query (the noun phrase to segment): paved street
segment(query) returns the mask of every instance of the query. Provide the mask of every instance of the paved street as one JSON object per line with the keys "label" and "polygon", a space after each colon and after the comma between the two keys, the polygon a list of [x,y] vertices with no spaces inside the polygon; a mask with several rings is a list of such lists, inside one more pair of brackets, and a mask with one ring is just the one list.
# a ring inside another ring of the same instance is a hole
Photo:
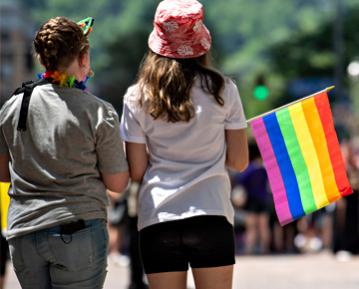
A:
{"label": "paved street", "polygon": [[[359,257],[356,257],[347,262],[339,262],[330,254],[322,253],[317,255],[287,256],[244,257],[238,257],[235,269],[234,289],[359,289]],[[125,267],[110,265],[108,275],[104,289],[127,289],[128,275],[128,269]],[[12,270],[10,270],[9,278],[5,289],[20,289]],[[194,288],[193,281],[189,278],[189,288]]]}

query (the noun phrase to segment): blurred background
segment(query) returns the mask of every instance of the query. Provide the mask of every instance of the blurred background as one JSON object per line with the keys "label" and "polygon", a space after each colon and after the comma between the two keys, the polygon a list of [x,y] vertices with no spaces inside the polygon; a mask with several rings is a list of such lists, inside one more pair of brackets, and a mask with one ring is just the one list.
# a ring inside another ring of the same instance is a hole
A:
{"label": "blurred background", "polygon": [[[289,1],[273,0],[229,0],[223,1],[203,0],[206,10],[206,23],[213,35],[213,47],[212,52],[214,65],[236,80],[243,100],[248,119],[267,110],[334,84],[336,89],[331,98],[340,115],[336,121],[351,132],[359,127],[355,115],[358,114],[359,104],[355,97],[358,92],[359,62],[359,0],[293,0]],[[147,37],[152,28],[152,20],[158,0],[98,0],[94,1],[78,0],[0,0],[1,66],[1,102],[3,102],[22,81],[34,78],[41,69],[33,59],[32,40],[37,28],[50,17],[62,15],[77,21],[88,16],[95,17],[95,26],[91,38],[93,68],[96,75],[91,81],[91,88],[97,95],[112,102],[120,112],[121,99],[127,87],[134,81],[137,69],[147,48]]]}
{"label": "blurred background", "polygon": [[[240,176],[232,174],[233,190],[233,203],[236,209],[237,255],[286,254],[315,254],[321,252],[327,252],[346,262],[359,252],[359,102],[359,0],[222,0],[202,0],[206,13],[206,23],[213,37],[212,59],[214,66],[236,81],[248,119],[249,118],[333,85],[337,87],[329,94],[336,126],[354,195],[281,229],[274,213],[270,190],[264,180],[261,199],[262,205],[260,210],[252,210],[248,197],[251,193]],[[89,82],[90,90],[100,97],[111,102],[121,114],[122,97],[128,86],[135,81],[137,71],[147,47],[147,38],[152,28],[152,22],[158,0],[0,0],[0,107],[23,81],[36,79],[36,74],[43,71],[33,56],[32,41],[38,27],[49,18],[56,16],[65,16],[77,21],[89,16],[95,17],[94,30],[90,37],[92,63],[95,76]],[[112,261],[116,266],[129,266],[130,239],[128,225],[134,223],[127,211],[130,198],[124,198],[114,203],[117,210],[114,214]]]}

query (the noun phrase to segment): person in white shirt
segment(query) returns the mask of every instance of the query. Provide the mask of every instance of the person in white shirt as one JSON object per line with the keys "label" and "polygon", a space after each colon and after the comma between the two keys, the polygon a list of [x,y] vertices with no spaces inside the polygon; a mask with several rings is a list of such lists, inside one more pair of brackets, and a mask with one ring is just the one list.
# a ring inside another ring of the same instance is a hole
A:
{"label": "person in white shirt", "polygon": [[154,29],[149,38],[149,50],[139,72],[137,83],[129,88],[125,96],[121,124],[121,136],[126,142],[126,151],[129,164],[130,175],[133,181],[141,182],[139,197],[138,228],[140,232],[140,248],[142,258],[151,289],[185,289],[188,264],[192,267],[196,287],[210,289],[218,288],[227,289],[232,287],[233,266],[235,262],[233,230],[233,210],[230,199],[230,184],[227,168],[239,171],[244,170],[248,163],[248,153],[246,131],[246,121],[237,87],[232,81],[210,67],[208,54],[211,44],[210,33],[203,23],[203,7],[197,0],[165,0],[160,3],[157,9],[154,22]]}

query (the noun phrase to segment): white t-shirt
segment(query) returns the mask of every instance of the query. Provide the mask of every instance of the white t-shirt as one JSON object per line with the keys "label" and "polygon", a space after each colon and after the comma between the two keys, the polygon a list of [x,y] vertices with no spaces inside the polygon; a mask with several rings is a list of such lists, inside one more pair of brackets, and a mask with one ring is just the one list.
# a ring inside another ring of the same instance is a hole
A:
{"label": "white t-shirt", "polygon": [[145,112],[139,104],[139,89],[137,85],[130,87],[124,97],[123,113],[121,123],[121,137],[128,142],[147,144],[150,157],[148,167],[145,173],[139,194],[139,204],[138,229],[161,222],[181,219],[199,215],[216,215],[225,216],[229,222],[233,224],[233,210],[230,199],[230,181],[225,165],[226,152],[225,135],[225,129],[244,129],[247,125],[239,94],[236,86],[231,80],[226,79],[223,94],[224,106],[220,106],[212,95],[205,93],[201,88],[200,82],[197,78],[191,92],[191,96],[195,111],[195,116],[188,122],[183,121],[174,123],[159,119],[154,120],[152,116]]}

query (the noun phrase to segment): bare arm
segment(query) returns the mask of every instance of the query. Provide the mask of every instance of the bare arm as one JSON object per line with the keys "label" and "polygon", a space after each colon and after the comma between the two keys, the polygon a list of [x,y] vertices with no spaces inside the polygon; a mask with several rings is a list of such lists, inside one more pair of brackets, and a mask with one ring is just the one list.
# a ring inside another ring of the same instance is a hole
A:
{"label": "bare arm", "polygon": [[245,129],[240,129],[238,130],[225,130],[225,134],[227,147],[226,162],[226,166],[230,169],[236,171],[243,171],[248,165],[248,144],[247,137]]}
{"label": "bare arm", "polygon": [[143,177],[147,168],[148,164],[148,159],[149,159],[145,144],[126,142],[126,152],[127,158],[129,165],[130,176],[132,181],[136,182],[141,183]]}
{"label": "bare arm", "polygon": [[124,197],[124,195],[122,194],[120,194],[116,192],[112,191],[108,189],[107,188],[107,193],[111,204],[113,204],[118,200]]}
{"label": "bare arm", "polygon": [[1,154],[0,157],[0,182],[10,182],[9,164],[9,158],[8,154]]}
{"label": "bare arm", "polygon": [[107,189],[113,192],[120,193],[124,191],[127,187],[129,178],[129,173],[127,172],[119,172],[121,173],[109,174],[102,174],[102,179]]}

